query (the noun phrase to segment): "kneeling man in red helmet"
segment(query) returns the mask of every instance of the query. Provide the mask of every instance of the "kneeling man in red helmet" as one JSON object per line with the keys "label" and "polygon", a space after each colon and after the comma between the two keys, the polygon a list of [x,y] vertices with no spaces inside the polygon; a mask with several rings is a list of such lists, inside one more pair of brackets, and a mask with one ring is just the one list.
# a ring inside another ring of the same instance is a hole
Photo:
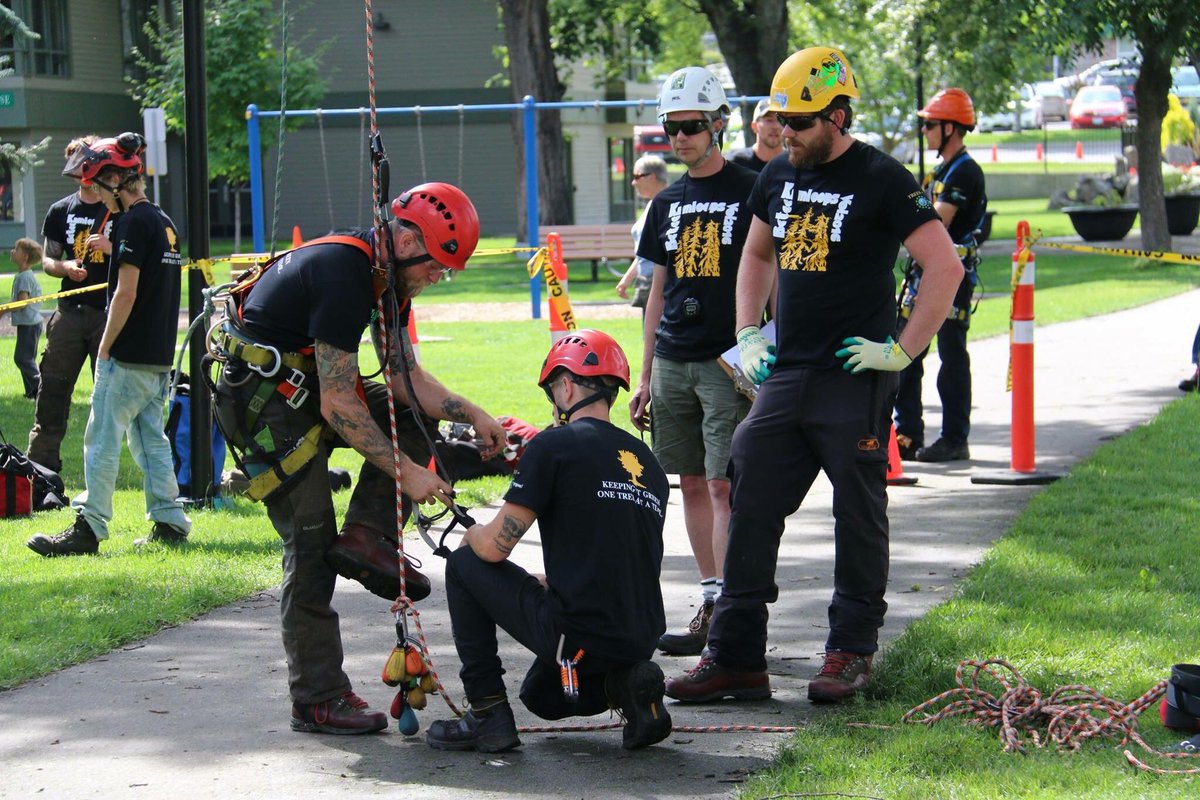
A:
{"label": "kneeling man in red helmet", "polygon": [[[571,332],[553,345],[543,365],[538,383],[554,406],[558,425],[539,434],[528,446],[498,514],[490,523],[469,527],[462,546],[449,557],[446,570],[446,593],[469,711],[462,718],[435,722],[427,732],[427,742],[436,749],[502,752],[520,745],[498,653],[497,628],[501,628],[537,656],[522,682],[519,698],[540,719],[595,715],[613,707],[624,717],[623,746],[631,750],[657,743],[671,734],[671,719],[663,704],[663,671],[649,659],[665,626],[659,576],[663,552],[662,534],[669,489],[665,473],[646,444],[610,423],[610,410],[621,388],[629,389],[629,365],[620,347],[610,336],[594,329]],[[537,519],[546,575],[532,575],[507,559]]]}

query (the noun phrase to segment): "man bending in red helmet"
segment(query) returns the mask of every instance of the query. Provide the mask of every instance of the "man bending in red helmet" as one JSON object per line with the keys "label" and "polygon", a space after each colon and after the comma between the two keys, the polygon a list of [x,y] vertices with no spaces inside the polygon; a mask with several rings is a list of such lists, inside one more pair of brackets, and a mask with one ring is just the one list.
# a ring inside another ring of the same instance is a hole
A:
{"label": "man bending in red helmet", "polygon": [[[373,712],[354,692],[342,666],[343,656],[337,614],[330,606],[337,574],[360,581],[373,592],[390,600],[400,596],[395,491],[397,473],[408,501],[451,503],[452,487],[424,466],[431,456],[421,428],[439,419],[471,423],[483,439],[482,456],[492,457],[505,443],[504,430],[482,409],[450,391],[416,364],[406,332],[411,299],[451,270],[461,270],[479,242],[477,210],[462,191],[445,183],[427,183],[406,191],[394,200],[386,240],[376,241],[377,229],[357,230],[313,241],[268,263],[257,280],[234,290],[227,324],[214,338],[214,351],[224,362],[214,396],[217,420],[251,480],[250,496],[265,501],[270,519],[284,542],[284,575],[281,600],[282,634],[288,664],[292,730],[338,734],[370,733],[387,727],[386,714]],[[361,378],[358,358],[359,343],[382,295],[386,311],[382,326],[371,325],[376,344],[392,365],[392,389],[401,450],[398,469],[394,464],[385,384]],[[365,459],[339,535],[325,466],[330,448],[349,446]],[[410,565],[406,569],[406,594],[418,601],[429,594],[428,580]],[[410,409],[415,400],[425,415],[418,423]]]}
{"label": "man bending in red helmet", "polygon": [[[623,746],[631,750],[657,743],[671,734],[671,720],[663,704],[663,672],[649,659],[666,625],[658,577],[663,553],[662,532],[669,489],[665,473],[647,446],[610,422],[610,410],[620,389],[629,389],[629,367],[623,351],[610,336],[594,329],[570,333],[551,346],[538,382],[555,408],[558,426],[540,433],[528,446],[499,512],[489,523],[468,528],[463,544],[446,562],[446,592],[465,692],[471,707],[462,719],[433,722],[426,741],[435,749],[501,752],[520,745],[497,650],[497,626],[537,655],[524,679],[519,696],[529,710],[544,719],[594,715],[614,707],[624,716]],[[507,559],[536,519],[539,525],[545,576],[532,575]]]}

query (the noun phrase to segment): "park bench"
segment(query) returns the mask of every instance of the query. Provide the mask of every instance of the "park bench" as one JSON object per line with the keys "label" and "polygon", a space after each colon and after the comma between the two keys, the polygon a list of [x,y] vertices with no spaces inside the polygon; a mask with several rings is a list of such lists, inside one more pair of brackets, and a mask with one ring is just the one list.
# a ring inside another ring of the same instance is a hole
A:
{"label": "park bench", "polygon": [[[634,245],[631,235],[631,223],[611,223],[613,224],[547,226],[542,229],[541,244],[546,244],[546,236],[550,233],[558,233],[561,240],[564,261],[591,260],[591,278],[594,283],[599,280],[598,267],[601,262],[615,275],[623,275],[634,255]],[[609,266],[610,261],[617,262],[617,270]]]}

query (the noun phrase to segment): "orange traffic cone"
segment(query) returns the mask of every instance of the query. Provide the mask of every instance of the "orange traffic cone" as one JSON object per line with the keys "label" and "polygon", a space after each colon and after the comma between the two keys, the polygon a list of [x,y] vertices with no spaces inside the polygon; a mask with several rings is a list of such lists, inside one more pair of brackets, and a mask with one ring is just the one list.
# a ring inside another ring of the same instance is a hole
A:
{"label": "orange traffic cone", "polygon": [[300,227],[297,225],[293,227],[292,240],[292,249],[296,248],[303,244],[303,240]]}
{"label": "orange traffic cone", "polygon": [[1044,157],[1044,152],[1042,143],[1037,143],[1035,147],[1035,160],[1042,161]]}
{"label": "orange traffic cone", "polygon": [[998,162],[998,148],[994,143],[991,149],[991,160],[993,163]]}
{"label": "orange traffic cone", "polygon": [[887,484],[891,486],[907,486],[917,484],[918,478],[905,476],[899,451],[897,437],[894,424],[890,428],[888,451],[888,460],[886,478]]}
{"label": "orange traffic cone", "polygon": [[1083,146],[1081,141],[1077,141],[1075,147],[1075,156],[1077,160],[1082,160],[1084,156],[1083,155]]}

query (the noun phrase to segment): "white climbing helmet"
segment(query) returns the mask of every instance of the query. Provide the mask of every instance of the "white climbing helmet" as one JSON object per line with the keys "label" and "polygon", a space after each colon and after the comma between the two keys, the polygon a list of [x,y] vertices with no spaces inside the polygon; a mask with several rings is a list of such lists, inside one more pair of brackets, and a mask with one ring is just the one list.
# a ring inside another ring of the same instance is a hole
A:
{"label": "white climbing helmet", "polygon": [[728,117],[730,109],[725,92],[718,78],[706,68],[695,66],[678,69],[664,81],[659,95],[657,113],[660,121],[665,120],[668,113],[678,111],[704,111],[711,119]]}

